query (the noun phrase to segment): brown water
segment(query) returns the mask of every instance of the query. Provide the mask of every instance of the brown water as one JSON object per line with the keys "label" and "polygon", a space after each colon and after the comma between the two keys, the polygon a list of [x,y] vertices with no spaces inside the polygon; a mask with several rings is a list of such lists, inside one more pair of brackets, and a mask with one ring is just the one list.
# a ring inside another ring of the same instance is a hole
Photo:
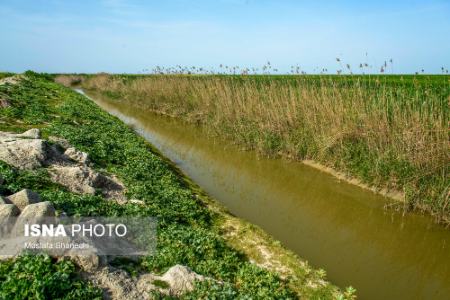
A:
{"label": "brown water", "polygon": [[208,138],[199,128],[141,110],[92,94],[95,102],[104,109],[134,127],[136,131],[156,147],[209,194],[222,203],[234,214],[261,227],[315,267],[325,269],[329,280],[342,287],[350,285],[356,288],[359,299],[450,299],[450,231],[434,224],[430,218],[414,214],[403,215],[383,208],[388,200],[371,192],[338,180],[330,175],[299,163],[278,159],[258,158],[254,153],[241,151],[231,144],[221,140]]}

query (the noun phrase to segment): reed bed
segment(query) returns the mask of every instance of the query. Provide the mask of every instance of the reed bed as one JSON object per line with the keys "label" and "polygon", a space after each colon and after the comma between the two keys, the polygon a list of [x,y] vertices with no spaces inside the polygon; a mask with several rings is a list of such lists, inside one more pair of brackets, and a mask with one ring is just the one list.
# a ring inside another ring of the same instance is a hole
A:
{"label": "reed bed", "polygon": [[[450,76],[379,76],[346,76],[316,75],[280,76],[262,75],[258,76],[238,75],[156,75],[142,76],[101,74],[83,77],[81,83],[84,88],[103,92],[117,99],[145,109],[179,118],[202,125],[212,134],[218,134],[265,155],[286,157],[297,160],[314,160],[375,187],[404,192],[405,197],[404,208],[427,211],[443,222],[450,223],[449,176],[450,161],[449,140]],[[63,76],[58,80],[69,80]]]}

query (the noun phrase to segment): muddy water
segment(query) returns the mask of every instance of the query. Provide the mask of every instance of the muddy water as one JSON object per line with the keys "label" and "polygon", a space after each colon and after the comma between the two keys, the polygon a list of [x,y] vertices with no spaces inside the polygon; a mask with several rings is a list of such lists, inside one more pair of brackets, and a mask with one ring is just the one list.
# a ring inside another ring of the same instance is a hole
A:
{"label": "muddy water", "polygon": [[90,94],[97,104],[126,123],[134,126],[137,132],[148,140],[207,192],[223,204],[234,214],[260,226],[315,267],[326,269],[329,280],[342,287],[350,285],[356,288],[359,299],[450,299],[450,230],[434,225],[429,218],[413,214],[404,215],[382,209],[388,200],[371,192],[338,180],[331,176],[299,163],[276,159],[263,159],[250,152],[243,152],[225,141],[207,138],[200,129],[107,99],[95,94]]}

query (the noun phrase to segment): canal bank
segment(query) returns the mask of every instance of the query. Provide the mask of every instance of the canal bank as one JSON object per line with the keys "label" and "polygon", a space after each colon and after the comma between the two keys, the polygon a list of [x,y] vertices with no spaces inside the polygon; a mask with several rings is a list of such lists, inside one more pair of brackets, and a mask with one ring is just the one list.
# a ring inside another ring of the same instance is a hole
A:
{"label": "canal bank", "polygon": [[[25,255],[0,261],[0,298],[30,298],[54,299],[74,295],[91,299],[103,291],[110,296],[117,289],[127,292],[111,299],[133,299],[162,298],[167,295],[192,299],[208,298],[223,299],[292,299],[296,298],[317,299],[353,299],[352,293],[341,293],[335,286],[324,280],[324,273],[313,269],[293,254],[283,248],[259,229],[224,212],[214,200],[205,196],[200,189],[184,176],[152,146],[117,118],[104,111],[89,99],[53,82],[53,76],[31,72],[0,81],[0,93],[3,106],[0,110],[0,123],[3,134],[0,168],[1,185],[0,196],[9,197],[21,191],[26,194],[37,193],[42,201],[54,207],[56,215],[97,216],[149,216],[158,218],[156,253],[135,260],[121,259],[87,266],[79,261],[41,255],[35,256]],[[249,238],[256,239],[254,247],[266,247],[261,253],[273,255],[274,259],[290,259],[292,265],[281,261],[283,268],[296,270],[290,277],[277,271],[274,267],[262,264],[260,259],[245,251]],[[102,189],[106,177],[117,179],[124,194],[109,194]],[[57,166],[71,169],[61,181],[54,177],[55,169],[49,165],[60,161],[67,165]],[[175,282],[165,274],[181,271],[190,278],[188,283],[178,276]],[[76,181],[88,185],[89,189],[73,189],[71,183]],[[74,165],[76,159],[89,159],[89,166]],[[83,153],[79,158],[70,155],[74,149]],[[34,161],[27,169],[21,169],[21,163]],[[83,272],[94,272],[93,277],[81,278]],[[171,290],[175,285],[188,287],[182,291]],[[229,236],[233,237],[235,244],[229,242]],[[281,253],[272,253],[277,249]]]}
{"label": "canal bank", "polygon": [[134,128],[141,135],[154,145],[209,194],[223,204],[234,214],[259,226],[316,267],[322,267],[327,271],[329,279],[341,286],[354,285],[361,299],[447,299],[450,294],[450,253],[448,249],[450,234],[444,227],[435,224],[431,218],[412,213],[404,214],[384,209],[389,200],[371,192],[346,183],[302,164],[278,159],[264,159],[250,152],[243,152],[226,141],[208,138],[198,127],[155,115],[116,100],[107,99],[97,93],[88,93],[98,105]]}

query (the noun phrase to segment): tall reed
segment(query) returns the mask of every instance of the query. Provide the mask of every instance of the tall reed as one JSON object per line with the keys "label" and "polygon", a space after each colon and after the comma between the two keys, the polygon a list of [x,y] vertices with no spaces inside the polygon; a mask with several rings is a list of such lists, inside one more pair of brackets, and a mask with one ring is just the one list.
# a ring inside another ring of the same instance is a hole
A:
{"label": "tall reed", "polygon": [[84,77],[82,87],[108,93],[116,98],[142,108],[201,124],[212,133],[224,135],[243,145],[267,155],[282,155],[294,159],[311,159],[339,170],[372,185],[405,192],[409,208],[419,208],[430,212],[446,222],[450,222],[449,183],[450,154],[449,149],[449,119],[450,81],[448,76],[283,76],[236,76],[166,75],[134,76],[102,74]]}

